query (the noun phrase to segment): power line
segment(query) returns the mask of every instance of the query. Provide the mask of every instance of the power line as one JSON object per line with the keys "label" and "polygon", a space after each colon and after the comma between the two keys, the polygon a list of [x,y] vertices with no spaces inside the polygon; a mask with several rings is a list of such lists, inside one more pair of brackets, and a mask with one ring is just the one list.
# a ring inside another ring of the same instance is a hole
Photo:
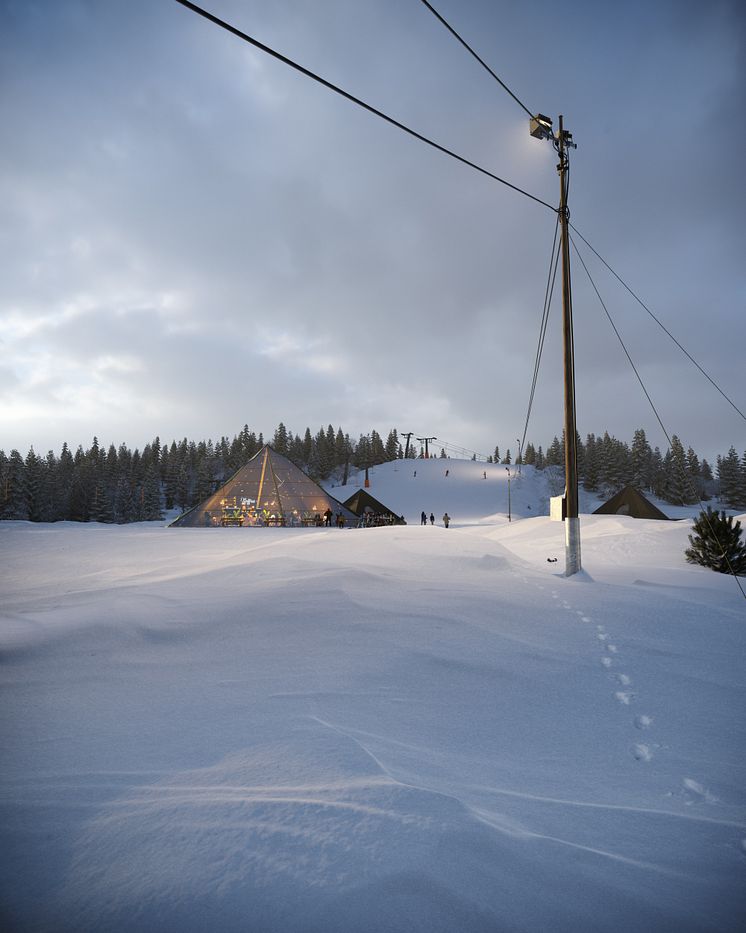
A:
{"label": "power line", "polygon": [[665,326],[661,321],[627,284],[609,264],[585,238],[575,226],[570,224],[573,230],[585,244],[638,303],[642,307],[701,373],[741,417],[746,421],[746,416],[720,387]]}
{"label": "power line", "polygon": [[556,212],[556,208],[521,188],[423,135],[292,60],[224,21],[187,0],[174,0],[176,2],[255,47],[355,104],[387,122],[420,141],[483,174],[551,210]]}
{"label": "power line", "polygon": [[420,0],[446,28],[467,50],[482,66],[520,106],[528,115],[531,119],[535,116],[510,89],[471,47],[431,4],[426,0]]}
{"label": "power line", "polygon": [[[673,448],[672,438],[669,434],[635,365],[603,299],[600,294],[584,260],[577,247],[573,237],[569,237],[576,254],[584,269],[601,305],[646,397],[669,444],[669,448]],[[689,477],[684,474],[683,478],[692,493],[693,492],[712,534],[719,546],[730,571],[742,595],[746,600],[746,594],[716,533],[707,515],[704,504]]]}
{"label": "power line", "polygon": [[538,377],[548,323],[549,313],[560,255],[557,240],[559,224],[559,215],[556,222],[552,247],[550,258],[548,275],[538,342],[526,419],[521,444],[522,450],[525,445]]}

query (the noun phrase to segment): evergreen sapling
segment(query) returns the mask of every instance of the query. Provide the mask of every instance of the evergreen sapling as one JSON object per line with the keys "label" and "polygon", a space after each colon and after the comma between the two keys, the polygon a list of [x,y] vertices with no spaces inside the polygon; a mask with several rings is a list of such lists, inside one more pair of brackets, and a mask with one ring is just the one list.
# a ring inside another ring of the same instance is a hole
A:
{"label": "evergreen sapling", "polygon": [[734,521],[733,517],[708,507],[706,511],[702,510],[693,523],[693,533],[688,536],[691,547],[685,550],[686,561],[696,563],[722,573],[733,573],[737,575],[746,575],[746,545],[741,540],[741,528],[740,521]]}

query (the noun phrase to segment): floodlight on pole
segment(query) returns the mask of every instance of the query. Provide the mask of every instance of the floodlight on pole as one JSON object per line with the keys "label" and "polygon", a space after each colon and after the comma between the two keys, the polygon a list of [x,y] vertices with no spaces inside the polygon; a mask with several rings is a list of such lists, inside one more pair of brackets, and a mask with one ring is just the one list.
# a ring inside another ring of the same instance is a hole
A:
{"label": "floodlight on pole", "polygon": [[575,377],[569,242],[569,212],[567,201],[569,166],[568,150],[577,146],[572,140],[572,134],[564,129],[563,116],[559,115],[559,128],[556,136],[552,131],[552,121],[540,113],[530,119],[530,136],[551,141],[560,158],[557,167],[560,180],[560,203],[558,214],[561,232],[563,319],[564,386],[565,406],[565,516],[565,575],[570,576],[581,570],[580,528],[578,510],[577,437],[575,407]]}
{"label": "floodlight on pole", "polygon": [[537,114],[530,119],[530,135],[535,138],[542,139],[554,139],[552,127],[552,120],[548,117],[542,114]]}

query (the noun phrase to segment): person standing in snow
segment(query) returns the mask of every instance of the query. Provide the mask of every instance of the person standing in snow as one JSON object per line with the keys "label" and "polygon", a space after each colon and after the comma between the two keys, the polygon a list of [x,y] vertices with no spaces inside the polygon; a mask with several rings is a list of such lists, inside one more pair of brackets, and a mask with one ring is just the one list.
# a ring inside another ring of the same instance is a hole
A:
{"label": "person standing in snow", "polygon": [[427,518],[426,514],[423,510],[421,513],[421,525],[426,525],[427,523]]}
{"label": "person standing in snow", "polygon": [[331,522],[333,514],[331,509],[328,507],[324,514],[325,526],[331,527]]}
{"label": "person standing in snow", "polygon": [[447,478],[449,475],[449,471],[447,468],[445,472],[445,477]]}
{"label": "person standing in snow", "polygon": [[430,522],[431,526],[434,525],[435,517],[434,519],[434,515],[431,511],[430,518]]}
{"label": "person standing in snow", "polygon": [[450,518],[447,512],[443,515],[443,521],[445,528],[449,527]]}

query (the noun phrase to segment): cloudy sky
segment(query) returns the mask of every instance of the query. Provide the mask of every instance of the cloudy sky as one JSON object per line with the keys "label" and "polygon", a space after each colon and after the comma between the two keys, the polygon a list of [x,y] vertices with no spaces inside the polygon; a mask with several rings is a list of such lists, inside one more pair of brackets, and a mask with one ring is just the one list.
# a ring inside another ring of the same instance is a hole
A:
{"label": "cloudy sky", "polygon": [[[395,427],[483,452],[515,446],[526,418],[555,213],[414,140],[169,0],[0,0],[0,238],[0,449],[103,443],[233,436],[244,424],[270,435],[280,420],[296,433],[332,422],[352,434]],[[563,116],[579,147],[572,153],[571,219],[743,411],[744,389],[746,16],[739,0],[552,3],[547,0],[435,0],[436,7],[532,111]],[[203,0],[207,9],[399,120],[552,204],[558,203],[557,159],[549,143],[530,138],[526,114],[417,0]],[[594,259],[592,274],[669,431],[708,457],[746,443],[744,421]],[[573,264],[579,432],[610,432],[626,440],[641,425],[654,446],[667,443],[579,263]],[[555,298],[528,438],[545,445],[563,428],[559,290]]]}

